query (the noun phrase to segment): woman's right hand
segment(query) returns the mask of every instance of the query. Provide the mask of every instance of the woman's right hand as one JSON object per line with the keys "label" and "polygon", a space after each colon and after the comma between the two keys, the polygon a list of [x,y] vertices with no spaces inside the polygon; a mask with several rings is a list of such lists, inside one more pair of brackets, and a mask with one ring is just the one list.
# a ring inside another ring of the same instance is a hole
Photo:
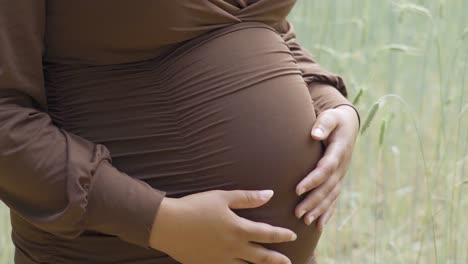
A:
{"label": "woman's right hand", "polygon": [[296,234],[289,229],[273,226],[265,223],[255,222],[238,216],[231,209],[253,208],[261,206],[272,198],[273,190],[257,191],[233,190],[235,191],[214,190],[189,195],[181,198],[171,198],[165,197],[161,203],[150,237],[150,246],[167,254],[179,262],[186,264],[205,264],[218,263],[229,264],[252,263],[284,264],[291,263],[287,257],[275,251],[266,248],[256,243],[275,243],[292,241],[296,239]]}

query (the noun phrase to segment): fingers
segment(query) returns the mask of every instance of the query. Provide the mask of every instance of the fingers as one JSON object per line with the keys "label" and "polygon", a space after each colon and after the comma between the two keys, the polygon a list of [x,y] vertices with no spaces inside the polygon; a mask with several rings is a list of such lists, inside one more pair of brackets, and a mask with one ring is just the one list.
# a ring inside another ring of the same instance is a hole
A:
{"label": "fingers", "polygon": [[251,263],[266,264],[291,264],[291,261],[287,257],[280,253],[276,251],[267,249],[264,247],[255,243],[248,243],[250,244],[241,251],[245,259]]}
{"label": "fingers", "polygon": [[309,225],[316,219],[320,216],[324,214],[326,211],[332,204],[337,198],[339,194],[341,186],[341,182],[338,182],[336,185],[326,198],[321,201],[319,205],[315,207],[309,212],[304,216],[304,220],[307,225]]}
{"label": "fingers", "polygon": [[337,199],[335,199],[335,200],[328,208],[323,215],[320,216],[317,221],[317,228],[321,231],[322,231],[324,227],[328,222],[334,213],[336,209]]}
{"label": "fingers", "polygon": [[277,243],[293,241],[297,238],[297,235],[292,231],[288,229],[280,227],[273,226],[265,223],[257,222],[252,221],[245,218],[239,217],[238,227],[238,231],[241,236],[249,241],[257,242],[262,243]]}
{"label": "fingers", "polygon": [[250,191],[242,190],[235,190],[231,191],[221,191],[223,196],[226,200],[228,204],[229,208],[234,209],[253,208],[258,207],[264,204],[269,200],[270,200],[273,195],[273,190]]}
{"label": "fingers", "polygon": [[296,206],[295,210],[295,214],[299,219],[306,213],[313,209],[323,202],[325,199],[329,199],[329,195],[336,195],[336,193],[331,193],[334,191],[339,191],[339,187],[337,190],[336,186],[340,183],[340,178],[336,175],[332,175],[334,176],[329,177],[326,182],[313,190]]}
{"label": "fingers", "polygon": [[303,179],[296,187],[296,194],[300,195],[317,187],[321,185],[337,170],[340,165],[340,160],[342,159],[345,150],[343,148],[339,143],[333,142],[327,147],[325,154],[318,163],[316,168]]}
{"label": "fingers", "polygon": [[335,128],[338,124],[339,119],[335,112],[335,109],[324,110],[317,118],[315,122],[311,132],[312,137],[317,140],[322,140],[326,139],[329,135]]}

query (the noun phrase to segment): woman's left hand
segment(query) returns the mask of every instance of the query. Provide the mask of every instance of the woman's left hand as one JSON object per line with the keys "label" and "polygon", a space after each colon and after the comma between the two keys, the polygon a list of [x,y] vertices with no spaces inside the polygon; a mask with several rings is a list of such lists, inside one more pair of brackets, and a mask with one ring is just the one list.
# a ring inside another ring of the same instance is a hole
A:
{"label": "woman's left hand", "polygon": [[351,158],[354,146],[359,130],[359,120],[356,111],[351,107],[347,105],[342,105],[335,108],[326,110],[320,113],[312,129],[311,134],[314,139],[318,140],[322,140],[326,147],[325,153],[318,163],[316,168],[299,183],[296,188],[296,193],[299,195],[309,191],[304,199],[300,202],[295,211],[295,215],[299,218],[304,216],[304,221],[308,226],[317,218],[317,226],[321,231],[333,214],[342,183],[343,178],[347,171]]}

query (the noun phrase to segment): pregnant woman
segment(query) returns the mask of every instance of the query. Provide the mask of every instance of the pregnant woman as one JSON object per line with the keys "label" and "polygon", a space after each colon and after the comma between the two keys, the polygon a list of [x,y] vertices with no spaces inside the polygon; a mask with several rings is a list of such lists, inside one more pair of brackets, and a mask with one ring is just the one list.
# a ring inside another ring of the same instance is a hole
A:
{"label": "pregnant woman", "polygon": [[324,224],[331,216],[351,155],[359,124],[358,115],[346,98],[346,90],[341,78],[320,68],[308,52],[297,43],[294,28],[286,18],[295,0],[162,0],[158,1],[90,0],[77,1],[43,0],[0,0],[0,198],[10,209],[16,263],[152,263],[157,264],[314,263],[313,252]]}

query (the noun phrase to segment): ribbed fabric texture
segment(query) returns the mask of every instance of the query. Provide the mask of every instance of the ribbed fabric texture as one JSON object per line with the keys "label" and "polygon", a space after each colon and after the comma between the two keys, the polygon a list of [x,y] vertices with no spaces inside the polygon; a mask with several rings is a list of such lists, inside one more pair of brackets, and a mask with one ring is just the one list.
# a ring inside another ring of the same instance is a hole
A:
{"label": "ribbed fabric texture", "polygon": [[[291,228],[299,235],[298,240],[289,244],[264,245],[289,255],[296,264],[308,264],[320,233],[313,227],[307,226],[293,215],[294,209],[300,198],[294,193],[295,186],[315,165],[322,153],[321,144],[312,140],[309,133],[315,118],[313,104],[299,70],[285,43],[271,27],[258,22],[246,22],[227,27],[191,40],[156,58],[135,63],[101,66],[88,66],[45,65],[45,80],[49,105],[48,112],[56,126],[86,139],[106,146],[112,154],[112,163],[116,168],[165,192],[167,197],[177,197],[214,189],[273,189],[276,195],[266,206],[252,210],[237,210],[238,214],[249,219]],[[93,232],[88,232],[73,240],[60,239],[31,227],[14,216],[15,241],[20,249],[27,248],[30,254],[46,260],[67,263],[78,263],[87,259],[94,263],[177,263],[164,253],[135,246],[111,236]],[[126,217],[113,215],[108,217]]]}

